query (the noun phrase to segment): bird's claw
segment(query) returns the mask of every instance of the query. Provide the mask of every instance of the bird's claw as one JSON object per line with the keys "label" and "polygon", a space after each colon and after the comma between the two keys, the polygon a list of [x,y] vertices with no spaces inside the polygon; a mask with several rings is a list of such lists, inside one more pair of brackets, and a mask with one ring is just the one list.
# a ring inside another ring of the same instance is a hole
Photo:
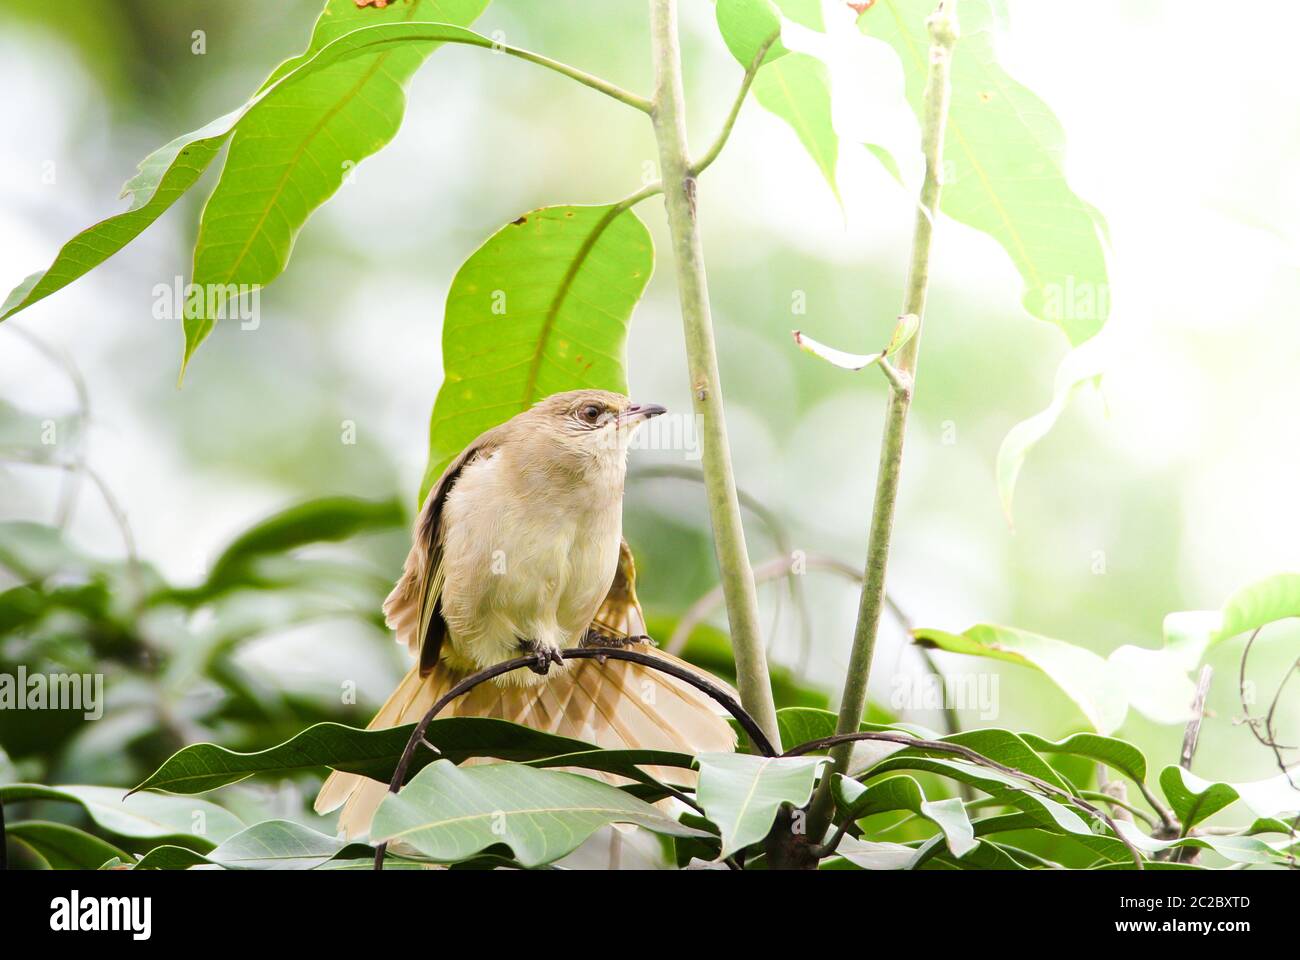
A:
{"label": "bird's claw", "polygon": [[532,642],[523,642],[520,647],[536,655],[537,661],[527,667],[534,673],[543,676],[547,675],[553,665],[558,665],[564,662],[561,652],[557,649],[541,646]]}

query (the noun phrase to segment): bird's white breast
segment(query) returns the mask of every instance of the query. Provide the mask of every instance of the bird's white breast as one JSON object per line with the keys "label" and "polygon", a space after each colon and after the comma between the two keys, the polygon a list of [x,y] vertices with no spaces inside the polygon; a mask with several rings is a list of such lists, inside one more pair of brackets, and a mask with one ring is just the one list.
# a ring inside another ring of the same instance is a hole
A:
{"label": "bird's white breast", "polygon": [[621,536],[622,480],[619,476],[615,496],[594,496],[582,485],[571,490],[566,485],[521,490],[520,471],[501,450],[468,464],[448,496],[444,509],[444,561],[443,612],[450,627],[452,656],[479,668],[517,656],[520,638],[558,649],[578,643],[614,579]]}

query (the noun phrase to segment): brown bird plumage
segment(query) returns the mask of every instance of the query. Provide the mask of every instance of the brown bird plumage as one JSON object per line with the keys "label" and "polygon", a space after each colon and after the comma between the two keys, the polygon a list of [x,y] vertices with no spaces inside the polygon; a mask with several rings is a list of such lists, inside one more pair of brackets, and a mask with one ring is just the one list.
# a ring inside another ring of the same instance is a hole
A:
{"label": "brown bird plumage", "polygon": [[[685,683],[641,665],[623,661],[558,661],[558,650],[586,643],[620,643],[683,664],[645,642],[645,620],[636,596],[633,558],[620,530],[628,441],[641,422],[663,412],[662,407],[634,405],[622,394],[585,390],[553,395],[475,440],[448,466],[425,500],[404,571],[384,605],[387,623],[418,661],[369,725],[372,730],[417,721],[441,695],[470,673],[534,650],[550,660],[540,675],[520,670],[477,687],[445,708],[441,716],[495,717],[609,748],[661,749],[690,753],[732,750],[736,738],[713,701]],[[339,828],[350,838],[365,833],[388,785],[353,774],[334,772],[322,788],[314,808],[321,814],[343,806]]]}

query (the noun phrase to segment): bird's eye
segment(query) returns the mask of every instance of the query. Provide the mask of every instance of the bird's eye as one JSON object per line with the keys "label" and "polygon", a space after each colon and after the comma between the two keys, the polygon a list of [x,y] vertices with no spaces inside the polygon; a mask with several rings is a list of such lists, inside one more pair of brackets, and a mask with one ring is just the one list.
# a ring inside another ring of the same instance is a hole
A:
{"label": "bird's eye", "polygon": [[581,408],[579,412],[581,419],[586,422],[594,425],[598,420],[603,410],[597,405],[593,404],[589,404]]}

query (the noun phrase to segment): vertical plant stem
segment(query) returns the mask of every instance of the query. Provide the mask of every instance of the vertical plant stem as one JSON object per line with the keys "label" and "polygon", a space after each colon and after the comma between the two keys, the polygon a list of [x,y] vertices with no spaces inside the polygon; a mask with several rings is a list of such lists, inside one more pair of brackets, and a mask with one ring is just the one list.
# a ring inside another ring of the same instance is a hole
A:
{"label": "vertical plant stem", "polygon": [[[866,572],[836,730],[839,735],[857,732],[867,700],[868,681],[885,597],[886,575],[903,453],[905,433],[922,330],[921,326],[897,355],[897,367],[902,376],[891,383],[877,476],[867,551]],[[928,285],[932,232],[942,184],[943,146],[950,94],[950,61],[958,33],[955,0],[942,0],[927,22],[931,42],[928,76],[923,98],[922,146],[926,170],[918,201],[903,314],[914,314],[923,324]],[[809,833],[818,838],[828,825],[831,808],[830,775],[823,778],[809,818]],[[854,745],[846,742],[831,750],[835,771],[845,773]]]}
{"label": "vertical plant stem", "polygon": [[684,328],[694,411],[702,426],[702,465],[715,547],[737,669],[737,684],[743,705],[779,751],[780,744],[763,640],[759,626],[755,581],[748,556],[727,436],[696,206],[696,179],[691,171],[688,151],[677,27],[676,0],[650,0],[651,33],[655,75],[652,116],[657,144]]}

